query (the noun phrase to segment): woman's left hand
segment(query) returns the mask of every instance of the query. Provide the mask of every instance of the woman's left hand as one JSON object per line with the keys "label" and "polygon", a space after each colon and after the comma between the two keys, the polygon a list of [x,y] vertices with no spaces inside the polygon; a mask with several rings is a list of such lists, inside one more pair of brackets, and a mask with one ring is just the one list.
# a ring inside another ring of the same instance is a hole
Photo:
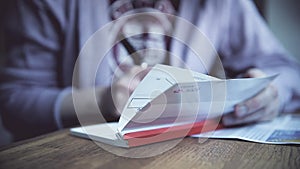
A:
{"label": "woman's left hand", "polygon": [[[265,88],[265,89],[255,96],[243,102],[236,105],[233,113],[228,114],[224,116],[223,117],[222,119],[223,125],[228,126],[245,124],[255,122],[271,120],[278,116],[279,112],[279,101],[277,88],[271,84],[269,86]],[[262,71],[258,69],[251,69],[247,71],[246,76],[249,77],[257,78],[258,77],[263,77],[267,75]]]}

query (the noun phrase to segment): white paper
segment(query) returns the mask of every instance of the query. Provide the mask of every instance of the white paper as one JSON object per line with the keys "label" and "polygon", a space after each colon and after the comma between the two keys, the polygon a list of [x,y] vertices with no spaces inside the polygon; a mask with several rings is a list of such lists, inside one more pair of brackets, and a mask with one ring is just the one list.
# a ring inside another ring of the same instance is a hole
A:
{"label": "white paper", "polygon": [[244,127],[240,127],[216,130],[217,131],[208,132],[192,136],[192,137],[207,138],[213,138],[234,139],[238,139],[256,142],[262,143],[275,144],[300,144],[300,115],[293,114],[295,115],[285,115],[278,117],[272,121],[259,123],[245,126]]}
{"label": "white paper", "polygon": [[81,137],[98,141],[104,143],[116,146],[123,147],[128,147],[128,145],[126,141],[120,138],[118,138],[117,130],[118,124],[117,122],[111,122],[109,123],[105,123],[93,125],[79,127],[73,128],[70,129],[71,134],[77,136]]}
{"label": "white paper", "polygon": [[129,99],[121,115],[118,130],[121,134],[123,130],[137,128],[135,129],[157,125],[189,123],[223,115],[232,111],[235,104],[239,103],[255,95],[267,86],[276,76],[270,76],[262,78],[250,78],[223,80],[186,69],[163,65],[155,65],[138,86]]}

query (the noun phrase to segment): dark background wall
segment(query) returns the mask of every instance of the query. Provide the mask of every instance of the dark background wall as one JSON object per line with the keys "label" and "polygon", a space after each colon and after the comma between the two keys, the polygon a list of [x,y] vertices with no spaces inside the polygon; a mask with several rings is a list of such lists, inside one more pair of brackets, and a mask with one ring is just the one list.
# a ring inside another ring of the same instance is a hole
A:
{"label": "dark background wall", "polygon": [[300,61],[300,1],[298,0],[266,0],[265,3],[265,16],[269,25],[271,29],[277,37],[282,43],[288,51]]}

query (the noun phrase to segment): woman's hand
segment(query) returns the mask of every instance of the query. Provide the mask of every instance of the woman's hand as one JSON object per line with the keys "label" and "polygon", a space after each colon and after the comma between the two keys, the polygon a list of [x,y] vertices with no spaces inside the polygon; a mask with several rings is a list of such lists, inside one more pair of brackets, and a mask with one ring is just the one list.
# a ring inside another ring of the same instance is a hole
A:
{"label": "woman's hand", "polygon": [[[271,84],[258,94],[255,96],[243,102],[236,105],[235,108],[234,112],[224,116],[222,120],[224,125],[227,126],[237,125],[250,123],[254,122],[271,120],[278,116],[279,112],[279,104],[278,93],[276,87]],[[251,70],[247,71],[246,77],[253,77],[253,78],[266,76],[266,74],[260,70],[258,69],[249,69]]]}
{"label": "woman's hand", "polygon": [[121,77],[117,77],[114,79],[112,84],[110,88],[108,88],[106,93],[103,98],[103,104],[101,106],[105,112],[104,113],[106,117],[118,118],[120,115],[126,103],[130,96],[144,77],[146,76],[150,69],[141,67],[142,66],[134,66],[124,71],[122,76]]}

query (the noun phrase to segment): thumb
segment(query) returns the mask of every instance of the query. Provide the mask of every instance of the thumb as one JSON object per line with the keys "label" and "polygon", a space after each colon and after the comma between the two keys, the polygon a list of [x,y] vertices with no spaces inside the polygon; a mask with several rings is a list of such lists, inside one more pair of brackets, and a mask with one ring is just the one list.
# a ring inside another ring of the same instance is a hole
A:
{"label": "thumb", "polygon": [[249,69],[246,73],[246,75],[245,73],[246,77],[254,78],[265,77],[266,76],[266,72],[265,74],[261,69],[255,68],[251,68],[253,69]]}

